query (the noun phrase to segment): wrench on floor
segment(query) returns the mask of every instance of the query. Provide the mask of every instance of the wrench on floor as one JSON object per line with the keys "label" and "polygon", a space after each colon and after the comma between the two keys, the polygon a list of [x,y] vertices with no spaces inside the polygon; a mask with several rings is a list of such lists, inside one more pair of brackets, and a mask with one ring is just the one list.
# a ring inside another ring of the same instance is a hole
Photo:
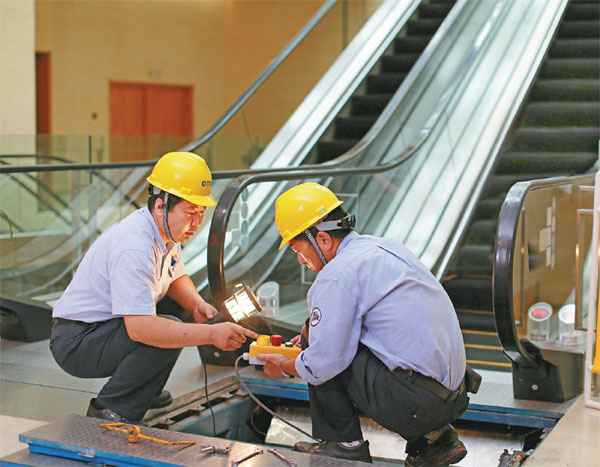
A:
{"label": "wrench on floor", "polygon": [[240,464],[248,460],[257,455],[262,454],[263,454],[263,450],[261,449],[256,448],[252,453],[236,461],[232,461],[231,465],[232,467],[236,467]]}
{"label": "wrench on floor", "polygon": [[280,460],[284,462],[291,467],[297,467],[297,464],[294,462],[292,462],[287,459],[281,454],[277,451],[278,450],[268,448],[267,451],[272,454],[279,458]]}

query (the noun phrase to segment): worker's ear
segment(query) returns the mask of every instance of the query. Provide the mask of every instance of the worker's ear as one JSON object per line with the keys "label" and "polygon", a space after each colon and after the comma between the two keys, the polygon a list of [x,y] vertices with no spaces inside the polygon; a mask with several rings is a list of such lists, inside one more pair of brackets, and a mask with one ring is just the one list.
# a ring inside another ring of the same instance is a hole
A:
{"label": "worker's ear", "polygon": [[155,200],[154,209],[155,210],[161,214],[162,214],[162,210],[164,205],[164,200],[160,197]]}
{"label": "worker's ear", "polygon": [[327,232],[323,231],[319,231],[316,236],[315,238],[319,246],[324,253],[329,251],[333,246],[333,239]]}

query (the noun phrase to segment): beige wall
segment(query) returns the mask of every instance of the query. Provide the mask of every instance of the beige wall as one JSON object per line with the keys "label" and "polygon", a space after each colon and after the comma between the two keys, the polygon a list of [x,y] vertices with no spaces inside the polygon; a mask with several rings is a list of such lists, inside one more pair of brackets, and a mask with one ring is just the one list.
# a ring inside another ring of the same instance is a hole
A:
{"label": "beige wall", "polygon": [[[51,144],[37,141],[50,151],[73,160],[87,160],[87,135],[98,135],[98,155],[110,146],[103,138],[109,134],[109,85],[110,81],[190,85],[194,87],[194,135],[198,136],[208,129],[249,85],[318,9],[325,0],[0,0],[2,66],[0,92],[0,134],[35,134],[35,51],[48,52],[50,56],[50,119],[53,137]],[[339,3],[288,61],[245,108],[245,122],[238,116],[223,133],[231,146],[248,146],[247,130],[259,142],[267,141],[277,131],[332,62],[342,49],[342,8]],[[348,0],[347,5],[350,35],[355,33],[382,0]],[[84,135],[84,138],[57,138],[56,135]],[[20,137],[21,151],[35,148],[35,141],[24,148]],[[227,157],[217,165],[225,167],[231,158]]]}
{"label": "beige wall", "polygon": [[109,129],[108,112],[109,80],[193,85],[195,90],[194,133],[199,135],[214,122],[321,5],[321,1],[241,1],[237,0],[155,1],[44,0],[36,2],[36,49],[51,52],[52,126],[54,134],[107,134]]}
{"label": "beige wall", "polygon": [[[35,15],[34,0],[0,0],[0,110],[0,134],[11,135],[34,135],[36,130],[35,105],[35,60],[34,39]],[[5,138],[0,140],[4,151],[9,151],[5,146],[9,140]]]}

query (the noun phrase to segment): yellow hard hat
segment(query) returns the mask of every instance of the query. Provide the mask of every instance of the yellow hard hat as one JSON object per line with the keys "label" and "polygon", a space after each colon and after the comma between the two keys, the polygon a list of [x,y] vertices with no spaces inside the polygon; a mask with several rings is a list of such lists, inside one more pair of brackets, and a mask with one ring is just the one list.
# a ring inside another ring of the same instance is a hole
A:
{"label": "yellow hard hat", "polygon": [[212,179],[211,173],[204,159],[196,154],[187,152],[171,152],[162,156],[156,164],[147,180],[152,185],[164,191],[184,199],[196,205],[205,206],[215,206],[216,202],[211,195]]}
{"label": "yellow hard hat", "polygon": [[276,203],[275,221],[282,239],[279,249],[281,249],[292,239],[325,217],[332,211],[342,203],[331,190],[324,186],[313,182],[308,182],[293,187],[282,194],[277,198]]}

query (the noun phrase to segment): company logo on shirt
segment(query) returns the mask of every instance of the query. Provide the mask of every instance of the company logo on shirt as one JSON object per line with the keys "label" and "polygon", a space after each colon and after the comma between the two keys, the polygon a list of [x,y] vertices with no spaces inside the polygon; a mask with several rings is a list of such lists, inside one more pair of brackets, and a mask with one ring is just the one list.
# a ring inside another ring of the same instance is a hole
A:
{"label": "company logo on shirt", "polygon": [[314,308],[311,313],[310,318],[310,325],[314,327],[314,326],[318,325],[320,321],[322,316],[321,312],[318,308]]}

